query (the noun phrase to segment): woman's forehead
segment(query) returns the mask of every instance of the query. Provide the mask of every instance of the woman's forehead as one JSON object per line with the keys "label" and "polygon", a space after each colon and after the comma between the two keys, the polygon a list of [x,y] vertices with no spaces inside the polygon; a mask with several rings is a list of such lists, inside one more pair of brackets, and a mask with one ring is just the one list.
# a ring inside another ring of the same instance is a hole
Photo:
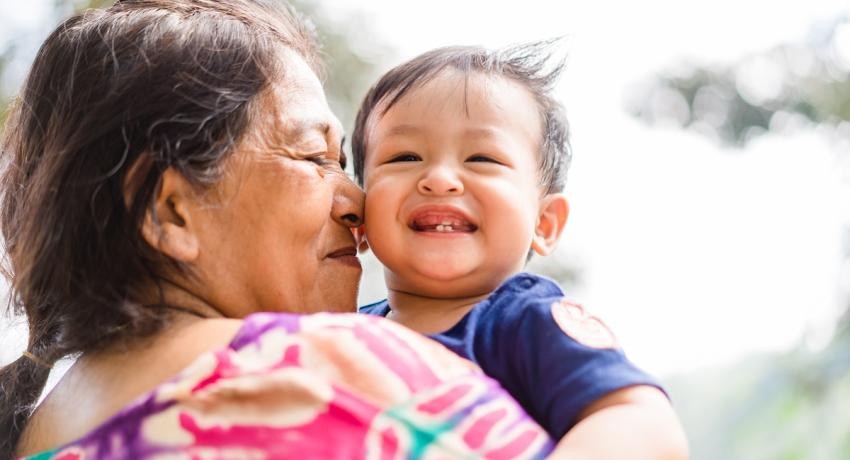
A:
{"label": "woman's forehead", "polygon": [[334,139],[342,137],[342,125],[329,109],[322,86],[316,75],[303,59],[291,52],[283,64],[283,78],[272,85],[260,101],[258,113],[258,129],[263,131],[263,136],[269,141],[285,145],[296,144],[303,141],[319,138],[324,139]]}

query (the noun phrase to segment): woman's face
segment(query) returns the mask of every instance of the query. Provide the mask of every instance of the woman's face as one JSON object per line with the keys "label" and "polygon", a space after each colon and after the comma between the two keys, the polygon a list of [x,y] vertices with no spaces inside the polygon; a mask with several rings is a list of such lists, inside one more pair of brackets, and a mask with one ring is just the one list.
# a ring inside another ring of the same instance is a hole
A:
{"label": "woman's face", "polygon": [[201,210],[198,225],[200,252],[197,262],[201,275],[201,297],[226,316],[239,317],[257,311],[300,312],[335,311],[354,312],[361,269],[351,228],[362,222],[363,194],[341,169],[342,130],[340,123],[329,109],[319,80],[305,62],[292,52],[286,56],[284,81],[274,85],[262,101],[244,142],[229,162],[224,176],[208,200],[213,204]]}

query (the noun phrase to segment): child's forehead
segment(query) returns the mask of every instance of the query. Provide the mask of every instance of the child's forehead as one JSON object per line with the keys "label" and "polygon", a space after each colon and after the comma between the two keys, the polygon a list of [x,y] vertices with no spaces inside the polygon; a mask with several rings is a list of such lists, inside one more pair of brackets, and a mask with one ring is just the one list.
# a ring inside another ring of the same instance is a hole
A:
{"label": "child's forehead", "polygon": [[497,94],[506,91],[517,91],[525,93],[531,98],[531,94],[525,86],[505,76],[477,71],[465,71],[450,67],[415,82],[405,94],[397,99],[397,103],[414,100],[418,97],[427,99],[439,93],[447,97],[467,99],[472,96]]}
{"label": "child's forehead", "polygon": [[369,118],[369,124],[373,127],[378,123],[391,111],[400,112],[402,108],[415,110],[407,111],[411,116],[431,114],[449,109],[462,110],[466,116],[470,116],[470,110],[474,107],[506,112],[525,108],[529,115],[539,120],[539,111],[533,94],[526,86],[506,76],[478,71],[465,71],[449,66],[431,75],[426,75],[399,90],[390,92],[376,105]]}

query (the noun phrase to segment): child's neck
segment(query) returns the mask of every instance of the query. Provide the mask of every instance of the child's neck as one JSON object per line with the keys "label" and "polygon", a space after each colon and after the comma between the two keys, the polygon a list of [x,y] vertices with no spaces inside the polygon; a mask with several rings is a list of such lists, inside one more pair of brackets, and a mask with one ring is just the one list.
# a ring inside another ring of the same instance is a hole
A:
{"label": "child's neck", "polygon": [[390,289],[388,293],[388,302],[392,310],[387,317],[422,334],[434,334],[444,332],[459,322],[475,305],[489,296],[489,292],[483,294],[459,298],[433,298]]}

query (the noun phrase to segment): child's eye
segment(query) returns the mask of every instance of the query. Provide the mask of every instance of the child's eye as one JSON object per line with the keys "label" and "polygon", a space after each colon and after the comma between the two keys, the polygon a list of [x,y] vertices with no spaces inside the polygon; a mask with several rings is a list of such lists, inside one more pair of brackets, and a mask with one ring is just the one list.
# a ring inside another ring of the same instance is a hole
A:
{"label": "child's eye", "polygon": [[501,164],[501,162],[491,157],[481,154],[477,154],[468,158],[466,161],[471,162],[485,162],[490,163]]}
{"label": "child's eye", "polygon": [[397,155],[389,159],[386,163],[403,162],[412,162],[419,161],[422,159],[418,155],[410,152],[406,152]]}

